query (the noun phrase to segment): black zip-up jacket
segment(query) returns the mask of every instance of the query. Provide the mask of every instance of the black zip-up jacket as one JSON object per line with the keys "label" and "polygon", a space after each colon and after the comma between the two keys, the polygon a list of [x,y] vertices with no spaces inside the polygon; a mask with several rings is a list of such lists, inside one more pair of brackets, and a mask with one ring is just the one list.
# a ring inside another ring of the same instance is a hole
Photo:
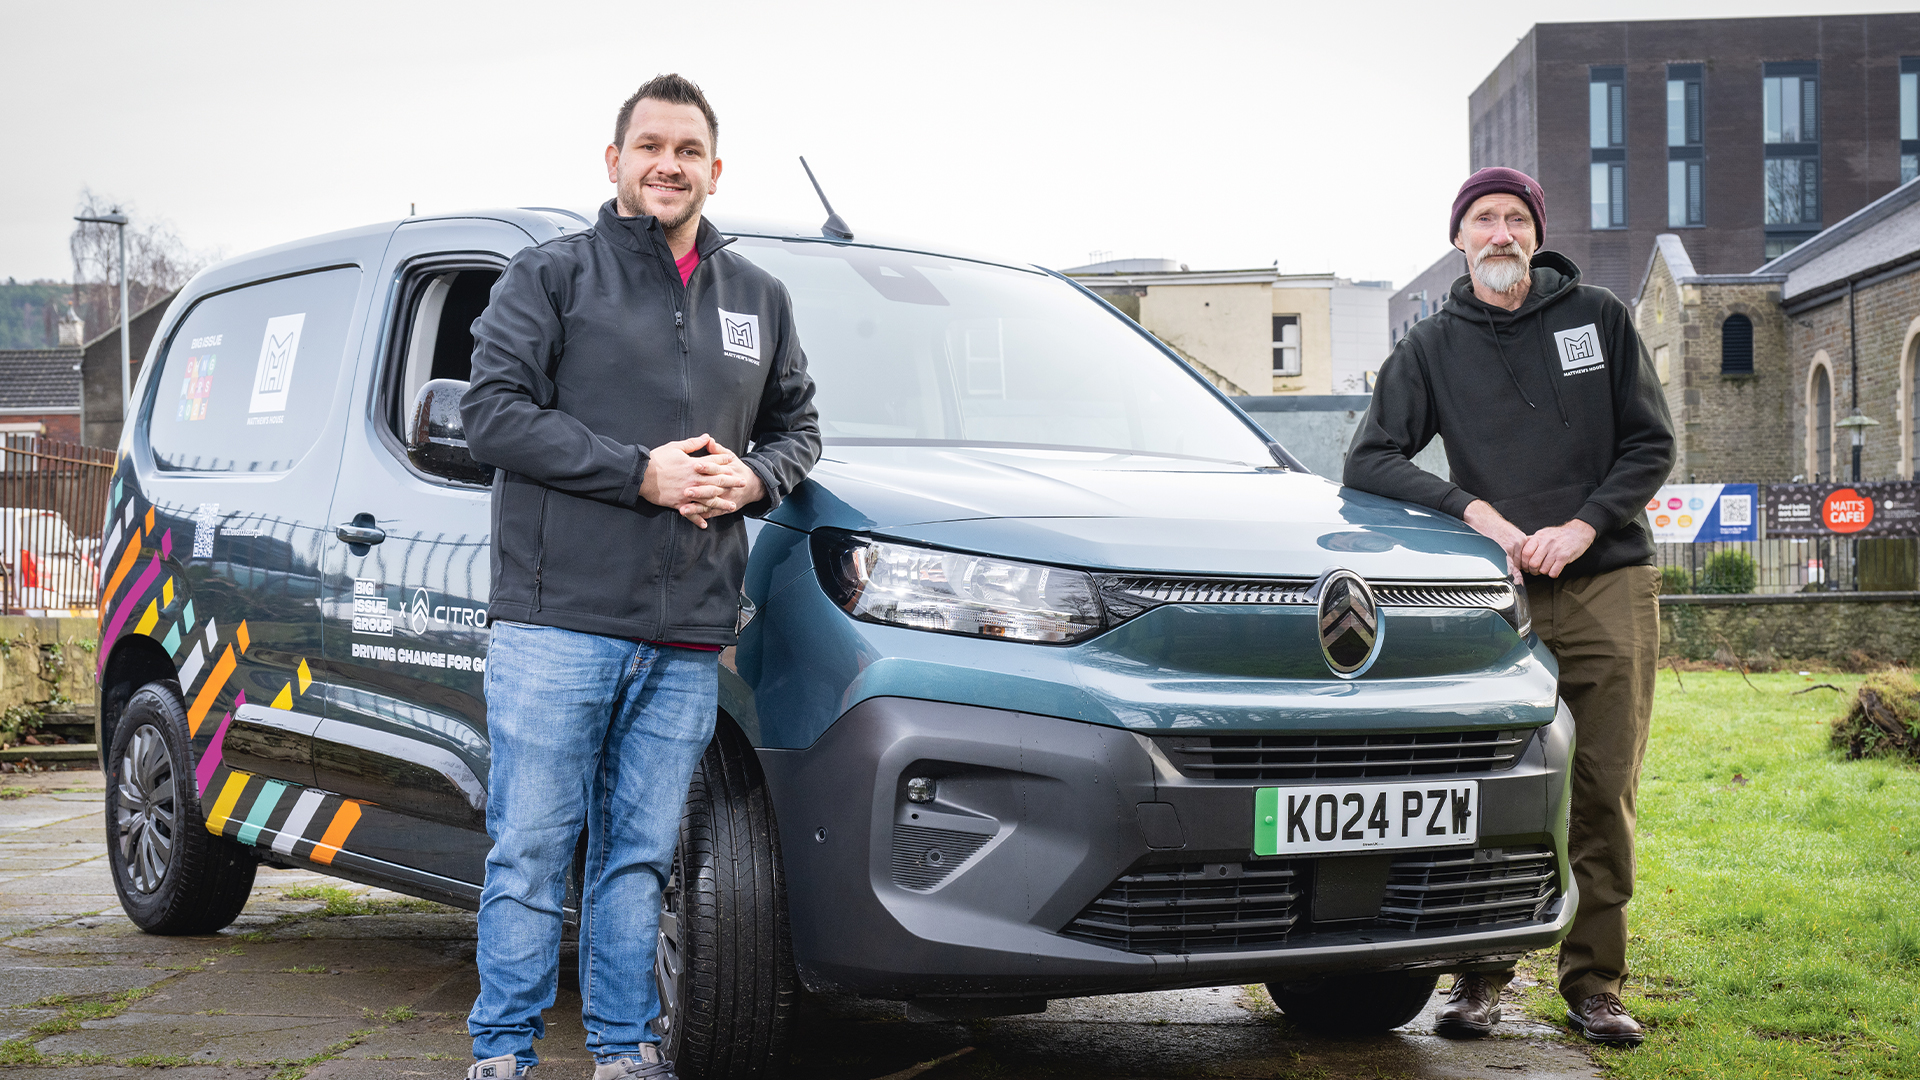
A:
{"label": "black zip-up jacket", "polygon": [[[1343,482],[1361,490],[1418,503],[1460,518],[1474,499],[1484,499],[1516,526],[1527,533],[1579,519],[1595,528],[1595,543],[1561,573],[1564,579],[1652,562],[1653,548],[1643,509],[1671,470],[1674,432],[1665,397],[1626,307],[1609,290],[1579,284],[1579,270],[1562,255],[1542,251],[1534,257],[1530,295],[1513,313],[1476,299],[1469,275],[1455,280],[1443,309],[1412,327],[1381,367],[1369,409],[1351,444]],[[1452,480],[1425,472],[1409,461],[1438,434],[1443,440]]]}
{"label": "black zip-up jacket", "polygon": [[[472,381],[461,408],[471,453],[497,469],[493,486],[490,617],[644,640],[715,645],[733,644],[748,547],[743,514],[764,514],[805,478],[821,452],[813,385],[794,327],[789,295],[779,280],[725,247],[730,242],[703,218],[696,238],[699,265],[684,286],[663,233],[654,217],[621,218],[610,200],[593,228],[525,249],[512,259],[473,326]],[[766,498],[742,511],[710,519],[706,530],[638,495],[651,447],[707,433],[739,454],[765,485]]]}

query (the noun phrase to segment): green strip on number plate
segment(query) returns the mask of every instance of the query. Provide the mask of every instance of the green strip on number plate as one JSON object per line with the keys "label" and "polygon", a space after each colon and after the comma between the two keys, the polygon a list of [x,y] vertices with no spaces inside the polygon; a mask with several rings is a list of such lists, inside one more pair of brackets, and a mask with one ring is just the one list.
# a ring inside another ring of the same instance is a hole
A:
{"label": "green strip on number plate", "polygon": [[1279,821],[1279,788],[1258,788],[1255,792],[1253,852],[1257,855],[1274,855],[1279,853],[1280,826]]}

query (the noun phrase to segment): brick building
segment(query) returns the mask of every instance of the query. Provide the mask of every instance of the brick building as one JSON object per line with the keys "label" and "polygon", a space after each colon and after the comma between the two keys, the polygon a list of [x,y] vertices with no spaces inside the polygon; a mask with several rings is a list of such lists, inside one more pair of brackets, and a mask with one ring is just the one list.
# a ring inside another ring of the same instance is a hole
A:
{"label": "brick building", "polygon": [[0,350],[0,435],[35,435],[73,442],[82,441],[81,373],[84,349],[70,346],[48,349]]}
{"label": "brick building", "polygon": [[1628,296],[1659,232],[1683,234],[1694,267],[1707,274],[1746,273],[1852,214],[1920,172],[1920,13],[1552,24],[1536,24],[1469,98],[1471,167],[1510,166],[1536,176],[1549,195],[1549,244],[1582,267],[1586,281]]}
{"label": "brick building", "polygon": [[[122,425],[119,327],[117,325],[86,344],[82,366],[83,387],[82,441],[91,446],[112,448],[118,446]],[[143,361],[166,310],[177,294],[176,289],[133,315],[130,343],[131,382],[138,379]]]}
{"label": "brick building", "polygon": [[1865,429],[1860,479],[1914,479],[1920,450],[1920,185],[1910,182],[1749,274],[1701,274],[1691,262],[1688,239],[1676,234],[1659,235],[1632,312],[1662,380],[1680,437],[1673,480],[1778,482],[1852,477],[1852,447],[1844,420],[1857,411],[1875,424]]}

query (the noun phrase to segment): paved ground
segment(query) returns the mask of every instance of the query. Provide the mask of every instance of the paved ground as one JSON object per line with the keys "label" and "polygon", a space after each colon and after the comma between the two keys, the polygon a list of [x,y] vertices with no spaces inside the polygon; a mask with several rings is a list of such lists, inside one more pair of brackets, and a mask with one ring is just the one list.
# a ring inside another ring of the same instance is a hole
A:
{"label": "paved ground", "polygon": [[[0,775],[0,832],[0,1069],[33,1080],[405,1080],[460,1077],[470,1057],[463,1017],[475,994],[472,915],[301,872],[262,869],[249,908],[231,929],[209,938],[159,938],[140,933],[121,914],[106,868],[96,772]],[[908,1024],[895,1009],[809,1000],[788,1074],[798,1080],[871,1080],[1241,1078],[1589,1078],[1597,1074],[1587,1052],[1558,1028],[1517,1018],[1502,1025],[1494,1038],[1460,1045],[1431,1035],[1431,1010],[1406,1028],[1372,1039],[1342,1041],[1308,1037],[1275,1012],[1262,991],[1224,988],[1056,1002],[1044,1015],[962,1024]],[[576,998],[564,991],[549,1019],[539,1080],[578,1080],[588,1075]],[[302,892],[337,885],[330,902]]]}

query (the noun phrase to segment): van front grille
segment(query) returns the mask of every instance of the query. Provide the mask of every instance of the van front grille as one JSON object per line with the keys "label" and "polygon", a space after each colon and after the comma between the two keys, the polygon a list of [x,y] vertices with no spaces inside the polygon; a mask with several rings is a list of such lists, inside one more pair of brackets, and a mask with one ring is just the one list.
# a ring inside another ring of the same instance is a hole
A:
{"label": "van front grille", "polygon": [[1193,779],[1255,781],[1304,781],[1322,779],[1385,778],[1420,776],[1450,776],[1509,769],[1517,762],[1532,734],[1523,729],[1498,731],[1283,735],[1279,734],[1227,734],[1192,736],[1155,736],[1155,740],[1182,775]]}
{"label": "van front grille", "polygon": [[[1065,936],[1136,954],[1171,954],[1262,950],[1313,945],[1321,934],[1307,918],[1306,887],[1314,860],[1266,860],[1235,863],[1141,866],[1118,878],[1059,932]],[[1549,847],[1539,846],[1407,851],[1394,857],[1378,915],[1364,921],[1342,920],[1326,928],[1349,941],[1354,933],[1383,935],[1381,941],[1450,933],[1477,927],[1517,925],[1542,922],[1556,897],[1554,857]]]}

